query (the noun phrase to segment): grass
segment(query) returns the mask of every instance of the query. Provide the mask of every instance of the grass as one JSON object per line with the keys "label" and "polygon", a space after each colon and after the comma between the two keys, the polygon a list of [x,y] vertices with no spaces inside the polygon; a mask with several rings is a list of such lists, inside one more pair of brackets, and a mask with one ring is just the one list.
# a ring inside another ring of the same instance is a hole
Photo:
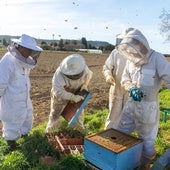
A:
{"label": "grass", "polygon": [[[58,152],[48,141],[45,135],[45,131],[46,121],[44,123],[32,129],[28,136],[24,138],[21,138],[17,141],[20,145],[19,149],[15,151],[10,151],[5,140],[0,136],[0,169],[5,170],[63,170],[91,170],[86,164],[84,159],[83,154],[74,155],[60,156]],[[170,148],[170,137],[169,133],[170,125],[170,114],[166,123],[162,122],[163,110],[166,108],[170,108],[170,90],[164,89],[159,92],[160,108],[160,120],[159,131],[158,136],[155,142],[155,148],[157,153],[156,158],[160,156],[167,148]],[[85,135],[87,135],[101,131],[104,129],[105,120],[108,112],[106,109],[101,111],[92,111],[89,113],[85,114],[84,121],[85,126],[87,130]],[[56,158],[54,164],[49,165],[41,164],[39,160],[45,156],[52,156]],[[61,130],[67,127],[66,121],[63,121],[61,126]]]}

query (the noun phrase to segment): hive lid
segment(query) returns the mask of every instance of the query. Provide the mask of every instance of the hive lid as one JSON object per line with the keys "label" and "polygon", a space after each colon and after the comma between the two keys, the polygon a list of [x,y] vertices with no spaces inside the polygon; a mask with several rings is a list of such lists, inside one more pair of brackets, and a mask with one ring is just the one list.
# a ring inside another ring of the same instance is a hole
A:
{"label": "hive lid", "polygon": [[129,148],[142,142],[142,140],[138,138],[126,134],[114,129],[110,129],[85,137],[85,140],[88,140],[97,144],[103,147],[116,153],[119,153]]}
{"label": "hive lid", "polygon": [[79,92],[76,94],[82,95],[84,98],[85,99],[81,101],[77,103],[76,103],[69,101],[65,108],[64,109],[61,115],[67,120],[69,125],[74,125],[74,124],[78,118],[79,116],[82,112],[84,108],[87,104],[92,95],[91,93],[84,90],[84,91]]}

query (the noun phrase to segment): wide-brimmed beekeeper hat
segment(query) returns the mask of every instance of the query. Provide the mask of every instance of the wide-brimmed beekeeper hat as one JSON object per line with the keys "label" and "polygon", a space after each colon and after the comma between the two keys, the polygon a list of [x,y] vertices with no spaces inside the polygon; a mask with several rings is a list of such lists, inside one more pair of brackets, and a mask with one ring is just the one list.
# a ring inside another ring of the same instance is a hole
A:
{"label": "wide-brimmed beekeeper hat", "polygon": [[37,51],[43,51],[43,49],[37,45],[37,43],[35,39],[35,38],[32,37],[28,35],[24,34],[23,33],[19,39],[11,39],[11,41],[19,45],[32,50]]}
{"label": "wide-brimmed beekeeper hat", "polygon": [[61,72],[66,75],[75,75],[79,74],[84,71],[86,64],[84,57],[78,54],[74,54],[70,55],[63,60],[60,65]]}

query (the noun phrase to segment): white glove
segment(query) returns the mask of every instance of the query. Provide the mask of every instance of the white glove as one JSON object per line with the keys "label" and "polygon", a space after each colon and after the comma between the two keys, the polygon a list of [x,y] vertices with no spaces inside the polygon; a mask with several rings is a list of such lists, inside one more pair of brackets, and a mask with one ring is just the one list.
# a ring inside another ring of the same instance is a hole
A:
{"label": "white glove", "polygon": [[83,85],[80,90],[81,91],[86,90],[84,91],[88,91],[88,87],[85,85]]}
{"label": "white glove", "polygon": [[111,85],[115,85],[115,81],[113,77],[111,75],[107,75],[106,78],[106,83],[110,84]]}
{"label": "white glove", "polygon": [[77,103],[82,100],[84,100],[84,97],[79,95],[74,95],[71,97],[71,101],[75,102],[76,103]]}

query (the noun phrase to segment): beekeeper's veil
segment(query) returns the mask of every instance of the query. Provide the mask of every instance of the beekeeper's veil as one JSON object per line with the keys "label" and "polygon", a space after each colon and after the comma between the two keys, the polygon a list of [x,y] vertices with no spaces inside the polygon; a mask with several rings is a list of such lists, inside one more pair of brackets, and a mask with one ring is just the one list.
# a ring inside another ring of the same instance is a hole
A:
{"label": "beekeeper's veil", "polygon": [[135,29],[131,31],[124,36],[123,39],[120,44],[116,47],[119,52],[129,60],[134,63],[134,64],[139,66],[147,63],[148,62],[148,58],[150,55],[152,50],[150,48],[147,39],[145,37],[139,30]]}
{"label": "beekeeper's veil", "polygon": [[122,31],[122,33],[116,35],[116,46],[120,44],[126,34],[135,29],[131,27],[128,28],[126,28],[126,29]]}

